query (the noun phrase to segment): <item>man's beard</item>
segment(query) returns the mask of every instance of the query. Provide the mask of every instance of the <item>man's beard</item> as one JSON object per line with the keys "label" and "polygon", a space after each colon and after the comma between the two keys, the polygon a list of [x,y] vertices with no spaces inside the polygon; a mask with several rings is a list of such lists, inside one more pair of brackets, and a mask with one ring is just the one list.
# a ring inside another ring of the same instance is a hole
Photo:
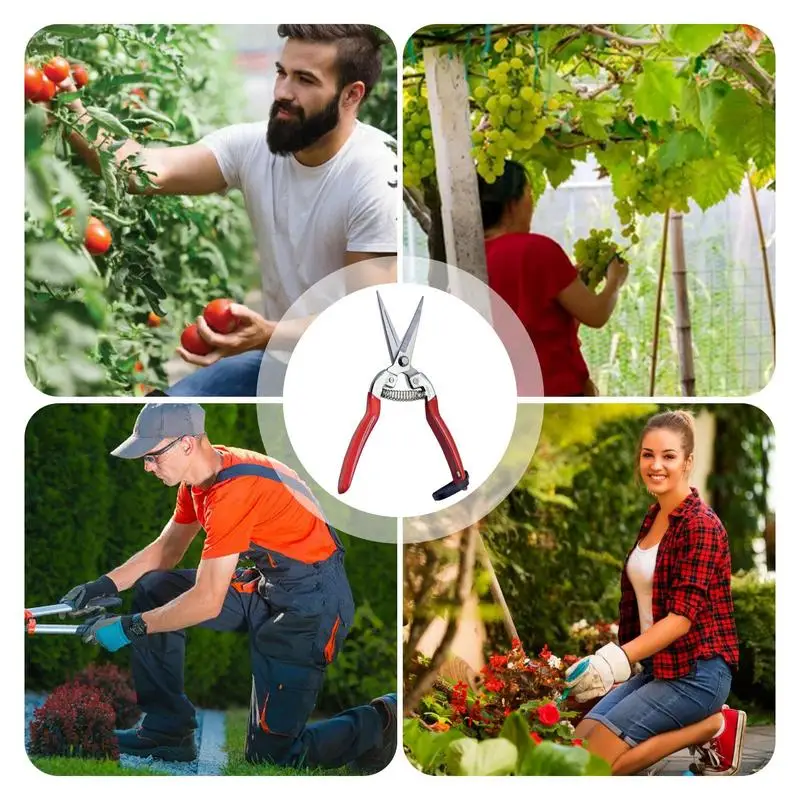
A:
{"label": "man's beard", "polygon": [[[307,118],[302,108],[282,101],[275,101],[270,111],[267,133],[267,142],[271,152],[283,156],[308,148],[337,126],[340,118],[338,102],[339,98],[336,94],[323,109]],[[278,118],[277,113],[282,108],[295,116],[289,118]]]}

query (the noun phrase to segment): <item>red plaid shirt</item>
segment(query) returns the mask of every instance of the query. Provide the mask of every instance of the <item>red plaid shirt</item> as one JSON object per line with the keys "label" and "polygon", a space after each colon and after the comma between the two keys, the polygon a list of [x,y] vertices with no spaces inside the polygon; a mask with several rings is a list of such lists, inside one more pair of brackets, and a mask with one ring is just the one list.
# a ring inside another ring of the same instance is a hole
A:
{"label": "red plaid shirt", "polygon": [[[653,580],[652,607],[654,624],[671,612],[688,618],[692,623],[689,632],[652,657],[655,678],[674,679],[688,675],[696,659],[720,656],[734,669],[738,666],[738,643],[731,592],[731,565],[727,534],[715,512],[701,498],[693,487],[690,495],[676,507],[669,516],[668,527],[659,546]],[[632,547],[622,572],[619,630],[619,644],[625,644],[640,634],[638,607],[634,590],[627,574],[627,563]],[[659,503],[654,503],[647,512],[637,539],[636,544],[648,533],[659,511]]]}

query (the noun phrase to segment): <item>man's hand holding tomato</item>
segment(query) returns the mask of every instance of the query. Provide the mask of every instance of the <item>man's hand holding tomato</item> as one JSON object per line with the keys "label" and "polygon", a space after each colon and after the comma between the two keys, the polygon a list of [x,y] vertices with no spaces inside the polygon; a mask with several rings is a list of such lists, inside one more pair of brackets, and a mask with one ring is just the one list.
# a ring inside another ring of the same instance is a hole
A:
{"label": "man's hand holding tomato", "polygon": [[208,366],[223,358],[254,350],[265,349],[277,325],[242,304],[231,303],[230,310],[237,320],[238,326],[232,333],[226,334],[217,333],[208,324],[202,315],[198,317],[196,323],[199,334],[214,350],[206,355],[196,355],[181,347],[176,348],[178,353],[186,362],[200,366]]}

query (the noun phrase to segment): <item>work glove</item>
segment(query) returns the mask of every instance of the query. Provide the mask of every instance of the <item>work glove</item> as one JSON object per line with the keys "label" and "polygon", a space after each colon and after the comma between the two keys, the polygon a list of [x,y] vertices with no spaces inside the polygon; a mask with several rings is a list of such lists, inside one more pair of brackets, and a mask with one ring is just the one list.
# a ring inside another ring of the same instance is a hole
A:
{"label": "work glove", "polygon": [[61,598],[60,603],[70,605],[73,611],[82,609],[89,605],[91,600],[103,596],[117,596],[118,592],[117,585],[106,575],[104,575],[93,581],[75,586]]}
{"label": "work glove", "polygon": [[591,655],[577,662],[568,669],[565,675],[565,685],[571,695],[579,704],[607,694],[616,683],[621,683],[629,679],[632,671],[630,662],[624,650],[618,644],[608,643]]}
{"label": "work glove", "polygon": [[135,614],[126,616],[106,617],[100,619],[91,625],[83,635],[83,642],[90,644],[98,644],[110,652],[114,652],[129,644],[136,639],[146,635],[147,630],[141,614]]}

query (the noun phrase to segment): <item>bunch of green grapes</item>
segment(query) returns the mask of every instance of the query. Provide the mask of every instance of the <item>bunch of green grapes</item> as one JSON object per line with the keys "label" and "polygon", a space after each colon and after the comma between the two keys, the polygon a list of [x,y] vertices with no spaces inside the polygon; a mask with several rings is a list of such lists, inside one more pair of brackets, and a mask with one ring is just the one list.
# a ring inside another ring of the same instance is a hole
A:
{"label": "bunch of green grapes", "polygon": [[472,152],[479,173],[489,184],[502,174],[505,160],[510,152],[525,152],[542,139],[551,121],[546,112],[554,110],[557,104],[552,100],[546,104],[543,95],[533,88],[532,67],[522,59],[528,53],[524,44],[518,42],[512,46],[506,38],[495,41],[494,50],[502,56],[498,62],[487,70],[485,78],[472,88],[472,97],[475,109],[473,116],[474,131],[472,136],[473,146]]}
{"label": "bunch of green grapes", "polygon": [[656,213],[666,213],[669,209],[689,213],[688,199],[693,191],[692,179],[686,170],[680,167],[672,167],[662,170],[653,157],[643,161],[633,153],[631,163],[634,168],[622,181],[618,181],[615,189],[619,198],[615,204],[615,208],[624,227],[622,231],[623,236],[630,237],[632,243],[637,244],[639,239],[635,232],[635,220],[637,213],[646,216]]}
{"label": "bunch of green grapes", "polygon": [[577,240],[574,246],[574,256],[581,280],[593,291],[606,276],[608,266],[615,257],[620,257],[620,250],[617,244],[611,240],[612,231],[608,229],[601,230],[591,229],[589,237]]}
{"label": "bunch of green grapes", "polygon": [[415,85],[404,88],[403,105],[403,136],[404,140],[403,155],[403,183],[409,187],[420,187],[424,179],[435,173],[435,161],[431,125],[426,86]]}

